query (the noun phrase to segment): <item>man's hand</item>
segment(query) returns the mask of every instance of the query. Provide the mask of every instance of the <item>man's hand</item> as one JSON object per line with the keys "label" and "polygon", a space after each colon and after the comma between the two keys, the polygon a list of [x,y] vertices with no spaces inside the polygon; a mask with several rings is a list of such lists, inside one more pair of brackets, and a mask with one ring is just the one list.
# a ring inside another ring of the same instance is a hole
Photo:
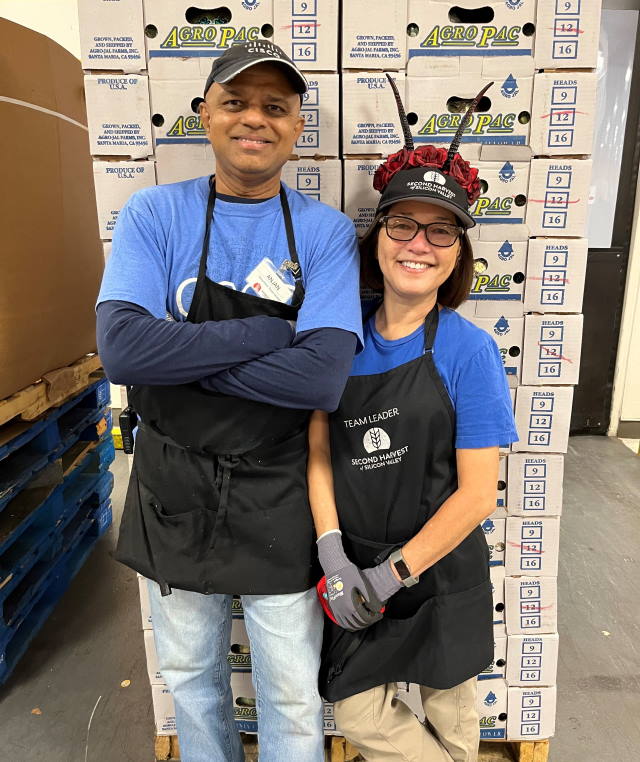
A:
{"label": "man's hand", "polygon": [[383,604],[378,598],[372,586],[356,565],[349,561],[342,546],[341,532],[335,531],[322,536],[317,543],[320,561],[326,576],[327,602],[336,621],[343,628],[353,631],[365,628],[381,619]]}

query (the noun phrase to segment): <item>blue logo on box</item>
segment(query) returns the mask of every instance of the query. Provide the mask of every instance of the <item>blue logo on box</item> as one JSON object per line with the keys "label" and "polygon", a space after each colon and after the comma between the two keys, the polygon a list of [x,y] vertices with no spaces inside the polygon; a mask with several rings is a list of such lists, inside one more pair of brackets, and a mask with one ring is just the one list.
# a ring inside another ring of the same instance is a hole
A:
{"label": "blue logo on box", "polygon": [[502,315],[494,325],[493,329],[495,334],[499,336],[503,336],[510,332],[510,326],[508,320]]}
{"label": "blue logo on box", "polygon": [[507,239],[499,249],[498,254],[499,259],[503,261],[509,261],[513,256],[513,246]]}
{"label": "blue logo on box", "polygon": [[487,706],[490,707],[494,706],[497,702],[497,698],[495,694],[494,693],[490,691],[485,698],[483,703]]}
{"label": "blue logo on box", "polygon": [[518,86],[517,81],[513,75],[509,74],[502,85],[501,90],[502,95],[507,98],[513,98],[518,94],[519,90]]}
{"label": "blue logo on box", "polygon": [[506,162],[503,166],[499,172],[499,179],[505,182],[510,182],[514,180],[516,176],[516,174],[513,166],[510,162]]}

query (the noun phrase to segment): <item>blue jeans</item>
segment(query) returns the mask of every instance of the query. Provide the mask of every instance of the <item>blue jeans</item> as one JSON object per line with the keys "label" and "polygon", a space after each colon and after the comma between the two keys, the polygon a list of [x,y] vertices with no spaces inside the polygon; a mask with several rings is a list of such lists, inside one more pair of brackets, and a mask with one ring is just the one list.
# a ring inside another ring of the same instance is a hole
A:
{"label": "blue jeans", "polygon": [[[162,598],[158,585],[150,580],[149,591],[155,640],[160,670],[174,698],[182,762],[243,762],[244,756],[241,741],[234,723],[229,664],[227,658],[230,642],[231,616],[231,595],[206,595],[174,589],[171,595]],[[251,644],[252,676],[255,687],[261,762],[324,762],[322,708],[317,683],[323,625],[321,608],[317,602],[315,588],[302,593],[275,595],[242,595],[246,627]]]}

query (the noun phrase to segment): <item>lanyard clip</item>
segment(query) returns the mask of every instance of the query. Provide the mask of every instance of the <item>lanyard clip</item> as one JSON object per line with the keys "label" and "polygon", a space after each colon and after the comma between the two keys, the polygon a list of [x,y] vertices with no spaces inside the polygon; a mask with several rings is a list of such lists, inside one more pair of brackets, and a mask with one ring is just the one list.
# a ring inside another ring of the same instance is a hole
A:
{"label": "lanyard clip", "polygon": [[293,274],[294,278],[298,278],[301,272],[300,265],[292,260],[284,260],[280,267],[280,271],[284,271],[289,270]]}

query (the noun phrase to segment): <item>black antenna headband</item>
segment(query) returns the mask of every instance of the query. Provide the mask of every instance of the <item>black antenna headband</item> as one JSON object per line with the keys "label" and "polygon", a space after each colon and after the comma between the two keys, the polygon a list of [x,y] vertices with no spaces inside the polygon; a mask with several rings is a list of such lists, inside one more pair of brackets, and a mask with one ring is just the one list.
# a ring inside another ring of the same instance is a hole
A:
{"label": "black antenna headband", "polygon": [[[442,171],[446,173],[454,157],[457,152],[465,129],[471,121],[473,114],[482,98],[487,91],[495,82],[490,82],[478,93],[469,106],[462,119],[448,150],[447,157],[441,169]],[[411,151],[415,150],[411,131],[403,104],[397,87],[395,82],[390,75],[386,73],[387,78],[393,91],[396,102],[405,142],[404,149]]]}

